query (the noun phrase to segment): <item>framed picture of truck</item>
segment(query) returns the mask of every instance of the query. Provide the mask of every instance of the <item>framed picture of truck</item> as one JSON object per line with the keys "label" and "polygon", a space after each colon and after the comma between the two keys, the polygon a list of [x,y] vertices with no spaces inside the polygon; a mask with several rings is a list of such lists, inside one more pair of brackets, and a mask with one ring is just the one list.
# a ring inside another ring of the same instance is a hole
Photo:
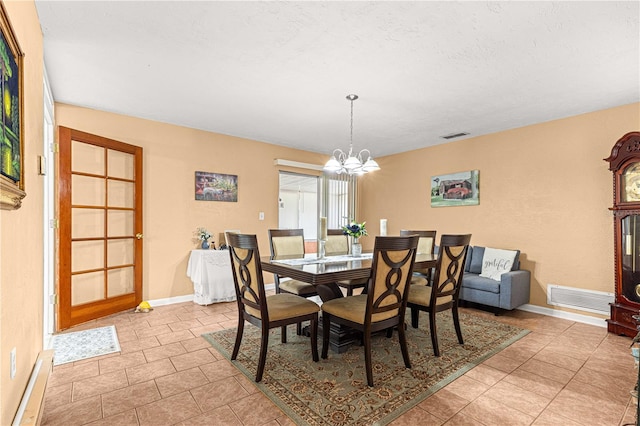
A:
{"label": "framed picture of truck", "polygon": [[435,207],[458,206],[479,205],[479,170],[468,171],[441,175],[431,177],[431,206]]}

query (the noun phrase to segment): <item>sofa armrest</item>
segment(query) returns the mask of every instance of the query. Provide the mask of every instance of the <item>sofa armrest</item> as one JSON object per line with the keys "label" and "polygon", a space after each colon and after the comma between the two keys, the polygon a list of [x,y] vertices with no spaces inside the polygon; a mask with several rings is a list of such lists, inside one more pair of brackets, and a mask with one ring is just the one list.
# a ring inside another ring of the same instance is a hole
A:
{"label": "sofa armrest", "polygon": [[529,302],[530,292],[530,271],[526,270],[517,270],[501,274],[500,289],[500,308],[510,310]]}

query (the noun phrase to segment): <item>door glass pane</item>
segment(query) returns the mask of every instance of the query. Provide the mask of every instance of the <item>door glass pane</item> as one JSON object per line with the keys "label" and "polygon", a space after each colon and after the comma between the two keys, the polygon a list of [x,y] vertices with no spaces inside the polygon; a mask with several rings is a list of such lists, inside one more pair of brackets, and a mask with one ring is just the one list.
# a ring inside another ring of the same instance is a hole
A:
{"label": "door glass pane", "polygon": [[107,150],[108,162],[108,177],[115,177],[132,180],[134,179],[134,156],[135,155],[119,151],[111,150]]}
{"label": "door glass pane", "polygon": [[79,175],[72,175],[72,205],[105,206],[105,194],[104,179]]}
{"label": "door glass pane", "polygon": [[71,149],[72,165],[72,172],[84,172],[104,176],[105,172],[105,164],[104,148],[76,141],[72,141]]}
{"label": "door glass pane", "polygon": [[84,271],[93,269],[104,268],[104,240],[99,241],[78,241],[72,242],[72,272]]}
{"label": "door glass pane", "polygon": [[107,266],[112,267],[127,264],[133,264],[134,260],[134,239],[124,239],[122,240],[111,240],[107,242]]}
{"label": "door glass pane", "polygon": [[134,208],[134,183],[114,180],[108,180],[108,203],[109,207],[119,207]]}
{"label": "door glass pane", "polygon": [[88,209],[72,208],[72,238],[81,238],[104,237],[104,210],[92,209]]}
{"label": "door glass pane", "polygon": [[134,267],[127,267],[125,268],[121,268],[108,271],[108,292],[107,290],[108,297],[112,297],[124,294],[133,293],[134,289]]}
{"label": "door glass pane", "polygon": [[104,299],[104,271],[84,274],[73,275],[71,281],[71,292],[72,304],[73,306]]}
{"label": "door glass pane", "polygon": [[127,236],[132,236],[134,232],[134,212],[130,211],[108,210],[108,237]]}

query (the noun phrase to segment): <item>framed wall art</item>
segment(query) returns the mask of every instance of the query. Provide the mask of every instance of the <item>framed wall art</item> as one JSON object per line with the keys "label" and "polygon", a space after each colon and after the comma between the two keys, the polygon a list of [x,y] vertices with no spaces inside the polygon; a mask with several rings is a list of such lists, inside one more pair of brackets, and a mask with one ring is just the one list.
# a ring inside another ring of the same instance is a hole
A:
{"label": "framed wall art", "polygon": [[475,205],[479,205],[479,170],[472,170],[463,172],[434,176],[431,177],[431,207],[437,207],[456,206]]}
{"label": "framed wall art", "polygon": [[205,201],[216,201],[237,202],[238,198],[238,175],[233,175],[205,172],[195,171],[195,199]]}
{"label": "framed wall art", "polygon": [[23,56],[8,18],[4,5],[0,2],[0,69],[1,73],[0,82],[1,113],[0,132],[0,208],[10,210],[19,208],[23,199],[26,195],[24,188],[23,151],[24,153],[23,120]]}

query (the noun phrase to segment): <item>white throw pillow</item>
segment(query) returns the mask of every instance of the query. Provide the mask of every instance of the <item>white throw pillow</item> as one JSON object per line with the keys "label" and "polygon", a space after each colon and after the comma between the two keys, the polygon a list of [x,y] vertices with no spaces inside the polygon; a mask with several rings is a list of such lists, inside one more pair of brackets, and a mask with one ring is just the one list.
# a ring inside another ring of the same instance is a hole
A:
{"label": "white throw pillow", "polygon": [[482,269],[480,275],[482,277],[488,278],[499,281],[502,274],[510,271],[513,265],[515,257],[517,253],[516,251],[497,249],[486,247],[484,253],[482,263]]}

